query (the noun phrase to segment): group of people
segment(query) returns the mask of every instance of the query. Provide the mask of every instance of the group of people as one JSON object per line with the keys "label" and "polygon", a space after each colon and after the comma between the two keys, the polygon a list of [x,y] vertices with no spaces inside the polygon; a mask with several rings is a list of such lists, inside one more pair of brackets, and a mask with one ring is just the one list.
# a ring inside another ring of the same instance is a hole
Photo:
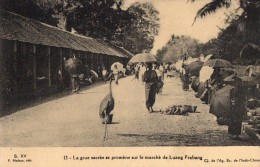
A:
{"label": "group of people", "polygon": [[[80,81],[83,80],[87,80],[92,83],[93,76],[91,76],[91,73],[89,68],[87,67],[89,66],[85,66],[84,70],[82,70],[81,74],[71,73],[70,76],[72,92],[74,93],[78,93],[80,89]],[[118,86],[118,81],[120,72],[117,66],[118,65],[114,65],[112,70],[110,71],[107,70],[103,64],[102,68],[101,66],[98,67],[97,74],[98,75],[97,77],[105,83],[106,83],[107,80],[112,77],[115,81],[115,82]]]}
{"label": "group of people", "polygon": [[[234,75],[232,84],[230,84],[234,87],[230,90],[230,106],[229,110],[225,115],[221,116],[217,116],[218,118],[217,122],[218,121],[224,118],[227,120],[228,129],[228,133],[231,139],[240,139],[242,124],[243,119],[246,114],[246,95],[246,91],[249,89],[245,89],[245,87],[241,78],[236,76],[234,70],[232,75]],[[204,92],[200,95],[200,99],[204,101],[207,105],[208,104],[214,103],[212,99],[215,97],[213,97],[216,92],[224,87],[226,83],[224,79],[225,77],[225,73],[227,73],[228,72],[223,69],[218,67],[213,67],[214,70],[209,79],[204,83],[202,83],[204,87]],[[188,90],[189,88],[190,76],[186,72],[184,67],[180,72],[181,79],[183,84],[183,90]],[[216,113],[216,108],[211,105],[210,109],[210,113]],[[248,75],[246,70],[246,75]],[[198,95],[199,91],[197,91]]]}

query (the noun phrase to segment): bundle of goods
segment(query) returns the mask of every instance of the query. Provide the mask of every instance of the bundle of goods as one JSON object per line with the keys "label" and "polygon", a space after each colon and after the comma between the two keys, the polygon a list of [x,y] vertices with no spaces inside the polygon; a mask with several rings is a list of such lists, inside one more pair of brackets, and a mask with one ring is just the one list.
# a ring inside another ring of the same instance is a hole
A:
{"label": "bundle of goods", "polygon": [[247,106],[249,109],[253,109],[259,107],[260,105],[258,100],[256,99],[251,98],[247,100]]}
{"label": "bundle of goods", "polygon": [[260,109],[259,109],[255,111],[252,111],[248,112],[249,121],[248,122],[249,125],[252,125],[252,128],[259,129],[260,129]]}
{"label": "bundle of goods", "polygon": [[163,114],[170,115],[188,115],[189,112],[195,112],[197,108],[197,106],[183,105],[184,106],[180,105],[173,105],[159,111]]}

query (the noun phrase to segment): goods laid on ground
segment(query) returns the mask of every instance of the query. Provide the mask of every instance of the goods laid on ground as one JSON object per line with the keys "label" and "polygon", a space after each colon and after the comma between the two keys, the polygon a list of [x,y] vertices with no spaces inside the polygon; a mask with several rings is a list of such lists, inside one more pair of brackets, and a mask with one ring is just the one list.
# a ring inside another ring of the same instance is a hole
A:
{"label": "goods laid on ground", "polygon": [[253,126],[251,127],[254,128],[255,128],[260,130],[260,108],[257,109],[259,110],[255,110],[248,112],[248,118],[249,116],[248,124]]}
{"label": "goods laid on ground", "polygon": [[168,70],[166,74],[167,77],[174,77],[174,71],[172,71]]}
{"label": "goods laid on ground", "polygon": [[247,114],[248,116],[248,125],[245,125],[244,128],[246,133],[254,139],[259,142],[260,142],[260,108],[257,108],[259,109],[249,111]]}
{"label": "goods laid on ground", "polygon": [[160,110],[161,113],[167,115],[188,115],[189,111],[191,114],[191,112],[195,112],[197,108],[197,106],[183,105],[184,106],[180,105],[172,105],[174,106],[170,106],[164,109]]}

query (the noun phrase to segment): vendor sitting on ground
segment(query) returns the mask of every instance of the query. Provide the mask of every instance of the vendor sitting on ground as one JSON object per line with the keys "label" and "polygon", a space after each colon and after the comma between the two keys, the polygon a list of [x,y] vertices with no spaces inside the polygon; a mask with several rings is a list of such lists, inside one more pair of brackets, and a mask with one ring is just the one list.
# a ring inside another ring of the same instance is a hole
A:
{"label": "vendor sitting on ground", "polygon": [[214,69],[213,73],[210,78],[210,86],[216,88],[217,90],[223,87],[223,77],[220,73],[220,68],[218,67],[214,67]]}

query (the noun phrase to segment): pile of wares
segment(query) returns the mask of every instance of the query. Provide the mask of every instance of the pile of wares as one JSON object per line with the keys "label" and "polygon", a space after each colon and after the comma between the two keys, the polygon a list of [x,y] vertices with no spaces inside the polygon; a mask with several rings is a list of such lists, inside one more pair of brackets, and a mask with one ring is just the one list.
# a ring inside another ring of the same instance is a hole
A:
{"label": "pile of wares", "polygon": [[260,129],[260,110],[255,110],[257,111],[252,111],[248,112],[249,121],[248,122],[249,125],[252,125],[252,128],[259,129]]}
{"label": "pile of wares", "polygon": [[180,105],[172,105],[174,106],[170,106],[164,109],[160,110],[161,113],[167,115],[188,115],[189,112],[195,112],[197,108],[197,106],[183,105],[184,106]]}

